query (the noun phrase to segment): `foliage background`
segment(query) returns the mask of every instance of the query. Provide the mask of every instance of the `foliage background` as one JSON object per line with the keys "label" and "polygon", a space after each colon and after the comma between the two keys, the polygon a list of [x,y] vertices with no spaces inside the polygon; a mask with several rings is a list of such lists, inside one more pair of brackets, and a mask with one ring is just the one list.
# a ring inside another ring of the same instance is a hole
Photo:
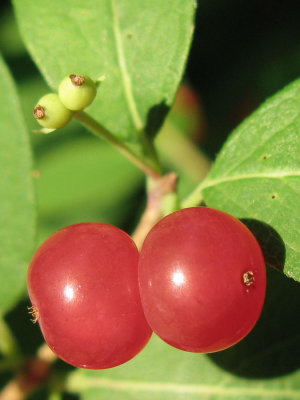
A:
{"label": "foliage background", "polygon": [[[62,377],[68,376],[66,385],[63,389],[63,399],[70,399],[154,399],[296,399],[300,398],[299,351],[299,284],[270,268],[267,302],[260,322],[248,338],[233,348],[218,354],[202,355],[183,353],[169,347],[154,337],[150,344],[134,361],[113,370],[97,372],[73,370],[61,362],[56,363],[53,381],[30,398],[37,399],[56,395]],[[210,158],[214,159],[231,131],[266,99],[300,76],[300,47],[299,4],[294,1],[274,1],[202,0],[198,6],[195,35],[186,71],[185,79],[200,97],[203,120],[199,145]],[[36,191],[38,202],[38,243],[56,230],[69,224],[86,220],[96,220],[115,224],[129,232],[133,230],[143,210],[145,201],[144,180],[140,172],[108,145],[87,134],[84,129],[72,122],[63,135],[59,132],[47,137],[39,137],[32,134],[30,138],[34,156],[34,167],[41,177],[36,179]],[[28,132],[37,127],[31,116],[32,105],[47,90],[47,86],[28,54],[19,37],[10,4],[1,3],[0,26],[0,48],[16,82]],[[27,301],[24,282],[24,295],[4,317],[13,331],[23,355],[32,356],[42,342],[40,331],[30,325],[26,311]],[[181,175],[180,190],[183,196],[197,183],[195,177],[186,173],[177,165],[178,171]],[[0,373],[0,381],[4,385],[14,373],[13,369]],[[166,170],[175,166],[165,158]]]}

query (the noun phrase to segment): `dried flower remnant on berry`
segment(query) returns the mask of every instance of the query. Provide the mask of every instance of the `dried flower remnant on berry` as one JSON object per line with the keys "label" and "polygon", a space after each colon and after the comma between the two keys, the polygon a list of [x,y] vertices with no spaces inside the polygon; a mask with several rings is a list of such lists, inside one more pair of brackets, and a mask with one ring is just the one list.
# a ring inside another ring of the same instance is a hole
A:
{"label": "dried flower remnant on berry", "polygon": [[37,105],[34,109],[33,112],[34,118],[37,119],[43,119],[45,116],[45,110],[41,105]]}
{"label": "dried flower remnant on berry", "polygon": [[48,93],[39,99],[39,100],[34,108],[33,114],[39,124],[45,128],[54,130],[63,127],[71,120],[73,113],[71,110],[67,109],[61,101],[56,93]]}
{"label": "dried flower remnant on berry", "polygon": [[82,86],[84,84],[86,79],[85,76],[75,74],[71,74],[69,77],[74,85],[77,86]]}
{"label": "dried flower remnant on berry", "polygon": [[243,283],[247,286],[251,286],[254,282],[255,281],[254,274],[252,271],[247,271],[247,272],[243,274]]}

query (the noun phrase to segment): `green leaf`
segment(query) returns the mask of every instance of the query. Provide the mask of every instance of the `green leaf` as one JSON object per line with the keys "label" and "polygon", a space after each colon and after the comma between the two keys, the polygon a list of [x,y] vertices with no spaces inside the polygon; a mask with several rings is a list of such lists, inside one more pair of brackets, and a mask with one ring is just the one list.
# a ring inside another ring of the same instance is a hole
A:
{"label": "green leaf", "polygon": [[192,37],[195,6],[194,0],[169,0],[162,2],[158,0],[146,1],[134,0],[106,0],[100,1],[86,0],[84,3],[80,0],[53,1],[38,3],[34,0],[15,0],[14,4],[22,35],[33,58],[51,87],[55,90],[63,77],[71,73],[86,73],[95,79],[105,74],[106,78],[100,86],[97,98],[87,112],[111,132],[123,140],[139,146],[143,140],[141,131],[145,130],[149,135],[155,134],[172,102],[182,75]]}
{"label": "green leaf", "polygon": [[35,235],[35,213],[32,176],[32,161],[27,134],[15,88],[11,77],[1,57],[0,59],[0,164],[1,168],[0,183],[0,277],[1,284],[0,297],[0,312],[7,311],[14,303],[25,289],[26,283],[27,266],[32,249]]}
{"label": "green leaf", "polygon": [[37,181],[37,195],[39,203],[39,215],[40,239],[44,239],[58,229],[71,224],[90,221],[99,221],[119,225],[125,219],[131,207],[131,197],[135,195],[137,190],[143,183],[143,174],[111,146],[100,142],[93,136],[89,135],[78,137],[71,136],[69,141],[62,137],[57,137],[55,141],[49,136],[45,137],[45,148],[37,158],[36,166],[39,174]]}
{"label": "green leaf", "polygon": [[[70,392],[79,393],[82,400],[133,400],[137,399],[150,400],[267,400],[295,400],[300,398],[300,349],[298,345],[300,337],[300,315],[298,311],[300,305],[299,292],[299,284],[274,270],[269,268],[267,299],[261,318],[255,328],[244,340],[228,350],[208,355],[184,352],[171,347],[155,336],[141,353],[127,363],[112,369],[97,371],[77,370],[68,377],[67,387]],[[277,296],[280,290],[281,296]]]}
{"label": "green leaf", "polygon": [[223,210],[239,218],[243,219],[257,237],[263,248],[266,260],[269,264],[281,269],[289,276],[300,281],[300,236],[299,232],[300,218],[300,80],[297,80],[278,93],[264,104],[238,127],[230,137],[219,154],[209,175],[200,185],[194,193],[185,201],[184,206],[198,205],[203,197],[208,206]]}

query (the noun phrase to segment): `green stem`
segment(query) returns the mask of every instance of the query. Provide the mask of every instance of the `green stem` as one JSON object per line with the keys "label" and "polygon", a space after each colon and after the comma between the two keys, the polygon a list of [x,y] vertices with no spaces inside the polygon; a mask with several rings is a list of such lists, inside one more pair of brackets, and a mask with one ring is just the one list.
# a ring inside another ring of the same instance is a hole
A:
{"label": "green stem", "polygon": [[199,182],[204,179],[211,167],[211,162],[207,156],[195,145],[189,137],[178,129],[172,122],[167,119],[162,129],[155,140],[157,147],[161,150],[164,155],[175,168],[182,171],[194,181]]}
{"label": "green stem", "polygon": [[3,318],[4,317],[0,317],[0,350],[3,355],[7,358],[16,358],[16,357],[19,353],[19,349],[16,341],[10,329]]}
{"label": "green stem", "polygon": [[174,212],[180,209],[180,204],[177,192],[172,192],[165,194],[164,197],[163,196],[161,203],[162,212],[163,216],[165,216]]}
{"label": "green stem", "polygon": [[[176,193],[177,177],[176,173],[170,173],[154,180],[149,178],[147,182],[147,204],[143,214],[135,230],[132,235],[132,237],[139,249],[140,249],[146,237],[150,230],[164,215],[174,211],[178,208],[176,203],[177,195]],[[171,195],[171,202],[170,198],[164,202],[165,198]]]}
{"label": "green stem", "polygon": [[[196,182],[203,182],[211,167],[211,162],[207,156],[198,148],[194,144],[189,137],[179,130],[172,122],[167,119],[163,128],[156,139],[156,143],[159,149],[163,152],[165,157],[174,165],[174,168],[179,169]],[[202,188],[202,184],[198,185],[195,190],[181,203],[179,208],[185,208],[199,205],[203,201]]]}
{"label": "green stem", "polygon": [[152,155],[151,160],[143,160],[137,155],[123,142],[115,137],[98,122],[91,117],[83,111],[79,111],[74,114],[74,118],[78,119],[81,122],[92,131],[96,135],[107,140],[140,169],[148,176],[157,179],[161,174],[157,161],[153,156],[153,152]]}

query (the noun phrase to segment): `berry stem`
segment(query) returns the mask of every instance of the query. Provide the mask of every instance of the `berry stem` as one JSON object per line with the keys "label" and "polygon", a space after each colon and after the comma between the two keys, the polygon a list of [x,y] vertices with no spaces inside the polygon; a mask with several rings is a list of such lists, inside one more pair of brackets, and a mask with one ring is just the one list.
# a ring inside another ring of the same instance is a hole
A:
{"label": "berry stem", "polygon": [[[174,173],[169,173],[155,180],[148,179],[147,202],[146,208],[138,225],[132,235],[132,237],[139,249],[141,248],[145,238],[152,227],[163,217],[165,213],[169,213],[175,211],[177,208],[177,201],[173,201],[176,196],[176,191],[177,175]],[[172,197],[172,202],[168,201],[164,202],[164,200],[170,196]]]}
{"label": "berry stem", "polygon": [[156,157],[154,157],[154,149],[150,154],[149,147],[146,149],[144,144],[145,149],[151,158],[152,159],[142,159],[131,150],[125,143],[118,139],[114,136],[98,122],[91,117],[83,111],[79,111],[74,114],[74,118],[78,119],[81,122],[87,127],[95,134],[107,140],[113,145],[124,155],[140,169],[148,176],[154,179],[158,179],[160,177],[161,173]]}

